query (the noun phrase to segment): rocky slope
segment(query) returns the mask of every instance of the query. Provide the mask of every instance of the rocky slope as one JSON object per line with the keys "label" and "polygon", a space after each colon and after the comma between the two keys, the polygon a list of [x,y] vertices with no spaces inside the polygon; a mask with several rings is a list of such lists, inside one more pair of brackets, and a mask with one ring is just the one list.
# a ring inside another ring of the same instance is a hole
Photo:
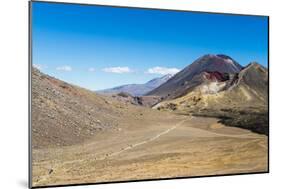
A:
{"label": "rocky slope", "polygon": [[119,92],[121,93],[111,95],[111,97],[115,99],[120,102],[122,102],[126,104],[139,105],[137,106],[151,107],[156,104],[162,100],[162,98],[158,96],[132,96],[131,94],[124,92]]}
{"label": "rocky slope", "polygon": [[95,136],[96,133],[108,129],[117,129],[118,125],[116,121],[120,117],[126,114],[125,108],[131,108],[130,104],[124,104],[123,102],[119,102],[109,97],[102,96],[90,91],[67,83],[42,73],[33,67],[32,72],[32,145],[34,149],[46,147],[65,146],[81,143]]}
{"label": "rocky slope", "polygon": [[251,63],[238,73],[230,74],[223,74],[219,72],[202,72],[192,78],[191,83],[196,83],[194,86],[185,91],[185,94],[177,98],[170,99],[159,103],[152,108],[160,110],[167,110],[185,114],[190,114],[202,116],[209,116],[220,117],[222,122],[228,125],[246,128],[261,133],[268,134],[268,70],[257,63]]}

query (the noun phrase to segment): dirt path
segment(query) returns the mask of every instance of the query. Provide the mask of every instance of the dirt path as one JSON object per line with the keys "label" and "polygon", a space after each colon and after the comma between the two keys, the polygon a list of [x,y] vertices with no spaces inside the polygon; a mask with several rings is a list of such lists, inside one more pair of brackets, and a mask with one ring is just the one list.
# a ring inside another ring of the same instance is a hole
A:
{"label": "dirt path", "polygon": [[[95,158],[95,160],[104,160],[107,158],[111,157],[116,156],[126,151],[131,150],[137,147],[148,143],[153,141],[170,132],[180,126],[185,122],[193,119],[193,116],[190,116],[189,119],[183,120],[176,124],[170,128],[165,130],[150,138],[134,144],[132,144],[127,147],[115,152],[108,154],[104,155],[104,156],[99,158]],[[85,161],[80,159],[74,159],[76,160],[64,161],[63,164],[57,164],[53,166],[52,165],[52,169],[49,169],[49,174],[45,175],[41,177],[37,184],[39,184],[47,180],[51,177],[52,172],[65,164],[74,163],[79,163]]]}
{"label": "dirt path", "polygon": [[[101,158],[98,160],[105,159],[106,157],[110,157],[118,155],[124,152],[132,149],[145,144],[152,142],[162,136],[167,134],[172,131],[176,129],[180,126],[185,122],[193,119],[193,116],[190,116],[190,118],[186,120],[183,120],[178,123],[170,128],[146,140],[133,144],[132,144],[125,148],[119,151],[109,154],[103,158]],[[202,137],[208,135],[210,135],[216,137],[222,137],[241,138],[249,138],[253,139],[257,138],[261,138],[261,136],[255,135],[251,134],[253,133],[241,134],[224,134],[213,132],[198,128],[190,127],[185,128],[191,133],[195,133],[196,132]]]}
{"label": "dirt path", "polygon": [[57,155],[57,152],[47,151],[49,158],[42,161],[37,161],[34,165],[34,173],[36,176],[34,182],[38,186],[54,183],[61,184],[70,182],[74,183],[97,182],[119,180],[150,178],[156,178],[160,176],[168,177],[190,175],[203,175],[219,173],[225,174],[237,171],[244,172],[266,170],[267,146],[267,140],[266,136],[253,133],[242,129],[236,128],[235,132],[231,132],[233,128],[227,127],[220,131],[215,129],[209,130],[204,126],[216,123],[215,119],[189,116],[187,117],[178,117],[169,121],[154,121],[149,124],[138,123],[142,126],[137,130],[131,126],[125,132],[104,133],[102,142],[100,139],[93,140],[91,144],[84,146],[77,146],[69,149],[65,148],[60,151],[63,155]]}
{"label": "dirt path", "polygon": [[185,120],[183,120],[178,123],[174,126],[158,134],[153,137],[148,139],[131,145],[119,151],[109,154],[108,157],[110,157],[118,155],[123,152],[128,151],[126,150],[130,150],[141,145],[143,145],[153,141],[166,134],[170,132],[183,124],[185,121],[193,119],[192,115],[189,119]]}

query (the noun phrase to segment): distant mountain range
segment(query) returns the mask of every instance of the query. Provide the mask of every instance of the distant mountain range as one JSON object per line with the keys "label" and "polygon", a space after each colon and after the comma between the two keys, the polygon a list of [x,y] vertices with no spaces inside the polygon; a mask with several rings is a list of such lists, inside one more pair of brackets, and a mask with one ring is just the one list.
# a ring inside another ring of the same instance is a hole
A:
{"label": "distant mountain range", "polygon": [[[44,74],[34,68],[32,71],[33,121],[37,126],[34,138],[41,146],[48,144],[52,141],[61,145],[66,145],[85,140],[98,130],[113,127],[114,118],[119,116],[122,113],[127,114],[124,107],[131,106],[138,108],[143,107],[151,108],[161,111],[170,111],[181,114],[198,116],[217,117],[226,125],[245,128],[259,133],[268,134],[268,69],[257,63],[253,62],[245,67],[241,66],[238,62],[226,55],[212,55],[208,54],[201,57],[175,75],[166,75],[162,77],[153,79],[144,84],[136,84],[124,85],[113,88],[95,92],[92,92],[64,82]],[[44,135],[45,130],[54,134],[55,138],[46,138],[46,141],[40,140],[40,136]],[[75,126],[78,121],[84,126],[80,132]],[[69,126],[69,132],[63,132],[61,125],[65,125]],[[78,138],[72,133],[80,133]],[[59,141],[58,138],[64,138],[64,141]],[[43,132],[37,134],[37,129]],[[77,141],[71,141],[75,137]]]}
{"label": "distant mountain range", "polygon": [[117,94],[122,92],[124,93],[128,93],[133,96],[142,96],[152,90],[156,88],[170,79],[173,76],[170,74],[168,74],[161,77],[155,78],[151,80],[146,83],[142,84],[133,84],[123,85],[108,89],[97,91],[98,93],[107,94]]}

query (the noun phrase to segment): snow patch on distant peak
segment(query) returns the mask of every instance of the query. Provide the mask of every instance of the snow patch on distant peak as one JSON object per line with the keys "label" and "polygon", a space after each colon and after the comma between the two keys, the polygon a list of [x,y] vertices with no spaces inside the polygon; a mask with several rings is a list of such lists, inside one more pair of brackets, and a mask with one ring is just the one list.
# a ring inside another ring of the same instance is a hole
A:
{"label": "snow patch on distant peak", "polygon": [[165,75],[161,78],[169,78],[174,77],[172,76],[176,74],[168,74],[166,75]]}

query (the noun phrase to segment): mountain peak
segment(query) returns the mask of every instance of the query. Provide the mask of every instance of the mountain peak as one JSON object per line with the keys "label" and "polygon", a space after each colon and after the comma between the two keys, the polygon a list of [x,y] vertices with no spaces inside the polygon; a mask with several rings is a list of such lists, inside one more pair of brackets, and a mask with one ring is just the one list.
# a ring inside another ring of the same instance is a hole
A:
{"label": "mountain peak", "polygon": [[228,55],[220,54],[216,55],[212,54],[208,54],[201,57],[195,61],[189,66],[185,69],[188,69],[196,74],[197,74],[203,71],[217,71],[223,73],[237,73],[241,71],[243,67],[237,62],[229,56]]}
{"label": "mountain peak", "polygon": [[244,73],[251,72],[257,72],[268,73],[268,72],[267,68],[266,68],[257,62],[251,62],[240,72]]}
{"label": "mountain peak", "polygon": [[164,75],[165,76],[155,78],[147,82],[146,85],[148,85],[151,86],[149,85],[158,86],[164,83],[168,80],[174,75],[171,74],[168,74]]}
{"label": "mountain peak", "polygon": [[191,64],[176,74],[170,79],[166,82],[159,86],[159,87],[148,93],[148,95],[155,95],[162,96],[172,98],[181,94],[185,93],[187,89],[191,87],[190,82],[195,76],[200,74],[204,72],[217,72],[221,74],[236,74],[241,71],[243,67],[237,62],[229,56],[221,54],[217,55],[211,54],[206,54],[196,60]]}
{"label": "mountain peak", "polygon": [[262,65],[257,62],[253,61],[254,62],[250,62],[246,67],[259,67],[264,68]]}
{"label": "mountain peak", "polygon": [[228,59],[233,60],[230,56],[222,54],[217,54],[216,56],[224,59]]}
{"label": "mountain peak", "polygon": [[133,84],[123,85],[108,89],[105,89],[97,92],[104,94],[113,94],[122,92],[131,94],[133,96],[141,96],[156,88],[167,81],[168,80],[173,76],[172,74],[168,74],[161,77],[154,78],[143,84]]}
{"label": "mountain peak", "polygon": [[216,58],[229,59],[233,60],[230,56],[223,54],[206,54],[202,56],[198,59],[203,58]]}
{"label": "mountain peak", "polygon": [[162,75],[161,79],[169,79],[174,76],[172,75],[174,74],[167,74],[163,76]]}

